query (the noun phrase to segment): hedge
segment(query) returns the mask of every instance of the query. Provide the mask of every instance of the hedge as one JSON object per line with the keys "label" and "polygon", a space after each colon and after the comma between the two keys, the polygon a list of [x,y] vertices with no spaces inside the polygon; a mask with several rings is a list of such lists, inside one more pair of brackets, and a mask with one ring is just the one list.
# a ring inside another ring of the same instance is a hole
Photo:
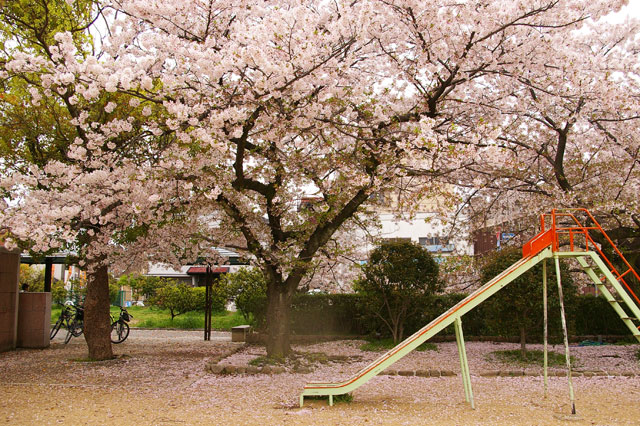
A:
{"label": "hedge", "polygon": [[[310,294],[302,293],[294,296],[291,313],[291,334],[304,335],[357,335],[386,336],[384,327],[375,321],[367,320],[359,294]],[[570,334],[579,336],[590,335],[611,335],[628,336],[630,332],[604,298],[590,295],[581,295],[576,297],[575,305],[567,308]],[[436,296],[419,308],[417,313],[406,322],[406,337],[415,332],[467,296],[466,294],[446,294]],[[463,317],[463,327],[466,336],[483,336],[510,337],[491,332],[485,324],[483,306],[480,305]],[[264,329],[266,310],[266,299],[263,295],[253,305],[252,315],[257,330]],[[543,330],[528,330],[531,342],[540,341]],[[445,330],[440,334],[454,334],[452,326]],[[560,341],[561,336],[552,336],[552,341]]]}

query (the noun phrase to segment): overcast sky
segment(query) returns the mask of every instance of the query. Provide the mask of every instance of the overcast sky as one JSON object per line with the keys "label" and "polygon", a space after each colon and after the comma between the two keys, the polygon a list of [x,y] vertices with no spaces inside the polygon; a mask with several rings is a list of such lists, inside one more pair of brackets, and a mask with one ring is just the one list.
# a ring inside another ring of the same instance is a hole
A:
{"label": "overcast sky", "polygon": [[640,18],[640,0],[629,0],[629,4],[625,7],[617,14],[613,14],[616,21],[618,20],[622,21],[628,14],[635,17]]}

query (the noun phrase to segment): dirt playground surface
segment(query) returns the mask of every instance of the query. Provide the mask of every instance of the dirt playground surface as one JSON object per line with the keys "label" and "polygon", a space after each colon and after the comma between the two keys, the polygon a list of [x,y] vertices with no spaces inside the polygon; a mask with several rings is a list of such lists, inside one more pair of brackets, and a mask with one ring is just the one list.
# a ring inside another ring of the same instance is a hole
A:
{"label": "dirt playground surface", "polygon": [[[319,364],[309,373],[216,375],[205,372],[205,366],[213,359],[235,351],[229,359],[242,360],[244,354],[260,351],[255,347],[240,348],[229,340],[229,333],[215,333],[210,342],[202,341],[202,332],[134,330],[124,344],[113,346],[117,359],[100,362],[85,362],[86,348],[83,338],[75,338],[66,346],[58,336],[46,350],[19,350],[0,354],[0,424],[23,425],[69,424],[76,425],[379,425],[640,425],[640,377],[636,375],[637,363],[632,357],[638,347],[606,347],[607,353],[590,347],[577,367],[592,368],[588,358],[600,357],[604,369],[617,370],[616,376],[574,377],[577,416],[570,416],[567,377],[550,377],[548,398],[544,398],[542,377],[535,374],[516,377],[486,377],[481,374],[492,368],[499,370],[505,367],[488,363],[485,352],[493,347],[469,341],[468,351],[476,409],[472,410],[465,400],[458,364],[454,377],[423,377],[379,376],[355,391],[352,402],[329,407],[326,400],[306,401],[303,408],[297,407],[300,390],[309,381],[351,376],[375,354],[365,353],[359,358],[351,356],[348,361]],[[455,365],[448,347],[444,344],[439,351],[415,354],[408,362],[428,370],[446,362]],[[354,342],[333,342],[309,347],[296,347],[300,351],[356,351]]]}

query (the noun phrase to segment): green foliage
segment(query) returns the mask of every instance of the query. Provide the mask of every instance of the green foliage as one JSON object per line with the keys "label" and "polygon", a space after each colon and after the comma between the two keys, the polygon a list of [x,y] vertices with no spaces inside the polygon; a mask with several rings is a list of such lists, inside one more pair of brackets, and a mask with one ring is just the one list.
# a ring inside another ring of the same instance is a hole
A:
{"label": "green foliage", "polygon": [[[496,360],[507,363],[516,364],[524,366],[530,365],[543,366],[544,364],[544,352],[540,350],[528,350],[524,356],[520,350],[505,350],[501,351],[495,351],[486,355],[489,360]],[[566,358],[564,354],[553,352],[548,352],[548,365],[551,367],[557,366],[561,367],[566,365]],[[570,358],[573,366],[575,363],[575,358],[572,355]]]}
{"label": "green foliage", "polygon": [[26,0],[15,0],[2,3],[0,26],[0,31],[3,50],[15,43],[23,50],[42,50],[43,44],[50,45],[55,44],[54,34],[63,31],[70,31],[74,41],[75,47],[79,50],[83,50],[83,46],[89,50],[92,39],[88,33],[80,30],[90,21],[94,2],[90,1],[75,1],[71,4],[61,0],[42,0],[37,2]]}
{"label": "green foliage", "polygon": [[247,322],[252,322],[251,313],[259,312],[264,307],[266,313],[266,282],[262,273],[258,268],[242,268],[238,272],[223,275],[218,281],[220,289],[226,289],[229,298],[235,301],[236,308],[241,312]]}
{"label": "green foliage", "polygon": [[177,316],[185,313],[191,311],[202,309],[204,305],[203,301],[204,297],[202,297],[196,292],[194,288],[190,287],[183,283],[172,283],[156,290],[156,294],[151,300],[152,304],[163,309],[167,309],[170,313],[172,321]]}
{"label": "green foliage", "polygon": [[[368,334],[373,329],[372,325],[367,323],[365,316],[360,308],[362,296],[354,294],[318,294],[296,293],[293,298],[291,304],[291,329],[294,334],[329,335],[357,335]],[[249,312],[252,324],[257,330],[266,323],[266,295],[256,295],[251,302]]]}
{"label": "green foliage", "polygon": [[[214,282],[211,288],[211,306],[212,312],[221,312],[225,311],[226,303],[227,299],[228,299],[226,290]],[[197,305],[199,310],[204,310],[206,302],[206,287],[196,287],[191,289],[195,293],[197,301]]]}
{"label": "green foliage", "polygon": [[358,309],[359,301],[361,297],[355,294],[313,294],[299,293],[293,296],[292,305],[291,321],[292,330],[299,334],[363,334],[367,332],[364,315]]}
{"label": "green foliage", "polygon": [[110,282],[109,285],[109,295],[110,303],[113,305],[118,303],[119,301],[120,287],[116,284]]}
{"label": "green foliage", "polygon": [[151,276],[147,276],[138,274],[129,274],[127,275],[123,275],[119,277],[117,282],[120,287],[127,287],[131,288],[134,299],[138,300],[142,297],[149,299],[156,295],[157,289],[175,283],[175,281],[167,278]]}
{"label": "green foliage", "polygon": [[[65,105],[57,94],[47,96],[37,71],[15,78],[3,79],[0,83],[0,155],[9,167],[24,168],[31,164],[42,166],[52,160],[65,161],[68,146],[74,140],[76,131],[70,122],[70,115]],[[0,9],[0,49],[2,53],[0,64],[4,64],[19,52],[33,53],[43,57],[49,57],[56,42],[54,36],[60,32],[68,32],[71,36],[79,57],[87,55],[94,47],[91,35],[85,29],[94,18],[94,1],[74,0],[73,5],[61,0],[42,0],[37,2],[26,0],[13,0],[3,3]],[[31,95],[29,89],[38,91],[43,98],[38,102],[31,102]],[[64,96],[72,96],[68,93]]]}
{"label": "green foliage", "polygon": [[[543,327],[542,264],[540,263],[520,276],[485,302],[483,308],[485,315],[485,323],[490,333],[505,336],[520,336],[522,352],[526,352],[526,346],[527,336],[541,335]],[[487,282],[504,271],[522,257],[521,251],[515,248],[498,251],[490,258],[481,269],[481,276],[482,282]],[[548,281],[547,290],[550,334],[561,335],[560,311],[555,266],[550,261],[547,266]],[[568,322],[575,306],[576,289],[568,269],[565,264],[561,264],[561,273],[565,306]]]}
{"label": "green foliage", "polygon": [[68,281],[67,285],[69,289],[67,292],[67,300],[70,300],[77,306],[83,305],[86,292],[86,281],[83,279],[72,279]]}
{"label": "green foliage", "polygon": [[[355,294],[302,294],[293,296],[291,311],[291,331],[295,334],[340,335],[370,335],[381,334],[380,323],[363,310],[366,304],[362,302],[362,296]],[[567,302],[565,307],[572,315],[568,318],[571,333],[575,335],[630,335],[628,330],[607,301],[600,297],[581,295]],[[497,313],[506,317],[502,319],[488,318],[496,312],[484,309],[487,301],[462,317],[465,336],[490,336],[513,337],[519,336],[519,329],[514,327],[508,329],[495,327],[496,322],[510,322],[514,314],[507,309]],[[405,327],[408,333],[413,333],[465,298],[468,294],[441,294],[426,300],[420,305],[417,314],[407,319]],[[551,324],[550,335],[551,341],[560,341],[562,335],[559,320],[558,308],[556,304],[550,311]],[[266,296],[255,300],[255,308],[249,312],[257,323],[263,323],[266,310]],[[542,323],[527,330],[527,341],[542,342]],[[440,334],[446,335],[454,335],[454,329],[452,325]],[[548,283],[557,292],[555,281]]]}
{"label": "green foliage", "polygon": [[38,268],[25,264],[20,264],[19,284],[21,289],[25,289],[30,292],[40,292],[44,291],[44,286],[45,268]]}
{"label": "green foliage", "polygon": [[576,334],[581,335],[625,335],[630,333],[629,329],[623,323],[608,301],[602,296],[598,297],[593,295],[585,295],[578,298],[576,302],[575,329]]}
{"label": "green foliage", "polygon": [[52,283],[52,299],[53,303],[61,305],[67,300],[67,292],[64,287],[64,283],[60,281]]}
{"label": "green foliage", "polygon": [[[172,321],[175,317],[190,311],[204,310],[206,301],[206,287],[191,287],[183,283],[177,283],[173,280],[166,280],[168,284],[155,290],[155,296],[149,299],[150,303],[162,309],[166,309],[170,312]],[[212,305],[212,312],[224,312],[227,298],[227,294],[225,290],[214,284],[211,295]]]}
{"label": "green foliage", "polygon": [[353,396],[350,392],[345,394],[335,395],[333,399],[335,404],[344,403],[351,403],[353,400]]}
{"label": "green foliage", "polygon": [[[384,350],[388,350],[393,348],[398,344],[393,342],[392,338],[388,338],[384,339],[370,339],[364,344],[359,347],[360,350],[365,351],[371,351],[376,352]],[[418,351],[438,351],[438,348],[436,344],[428,342],[425,342],[415,349]]]}
{"label": "green foliage", "polygon": [[442,283],[439,279],[439,270],[438,265],[431,256],[428,251],[413,243],[407,242],[389,242],[378,247],[372,252],[368,261],[362,268],[363,277],[354,283],[354,288],[357,294],[363,296],[364,309],[371,317],[379,319],[384,324],[396,343],[403,339],[406,320],[417,314],[419,306],[423,304],[442,288]]}
{"label": "green foliage", "polygon": [[[333,396],[333,400],[334,404],[345,403],[350,403],[353,401],[353,397],[351,393],[347,393],[345,394],[335,395]],[[305,399],[310,400],[325,400],[328,398],[325,396],[306,396]]]}
{"label": "green foliage", "polygon": [[285,365],[286,359],[282,357],[275,357],[259,356],[249,361],[248,365],[252,366],[261,367],[268,366],[266,365],[273,366],[280,366]]}

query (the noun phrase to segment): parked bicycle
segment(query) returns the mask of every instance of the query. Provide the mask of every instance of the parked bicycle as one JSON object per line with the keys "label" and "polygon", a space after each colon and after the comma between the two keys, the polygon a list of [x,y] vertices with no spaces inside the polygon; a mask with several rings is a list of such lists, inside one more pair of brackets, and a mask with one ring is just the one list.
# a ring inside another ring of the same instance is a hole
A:
{"label": "parked bicycle", "polygon": [[77,337],[82,335],[84,326],[83,322],[84,318],[84,309],[80,306],[75,306],[75,312],[71,321],[68,326],[68,330],[65,339],[64,343],[66,344],[70,341],[71,337]]}
{"label": "parked bicycle", "polygon": [[72,321],[74,314],[74,310],[71,306],[67,305],[62,307],[62,309],[59,317],[51,330],[50,335],[50,340],[54,338],[57,334],[60,328],[64,328],[68,330],[70,322]]}
{"label": "parked bicycle", "polygon": [[128,322],[134,317],[124,308],[120,306],[120,312],[118,320],[114,320],[112,316],[111,335],[111,342],[115,344],[121,343],[125,341],[129,334],[130,328]]}

